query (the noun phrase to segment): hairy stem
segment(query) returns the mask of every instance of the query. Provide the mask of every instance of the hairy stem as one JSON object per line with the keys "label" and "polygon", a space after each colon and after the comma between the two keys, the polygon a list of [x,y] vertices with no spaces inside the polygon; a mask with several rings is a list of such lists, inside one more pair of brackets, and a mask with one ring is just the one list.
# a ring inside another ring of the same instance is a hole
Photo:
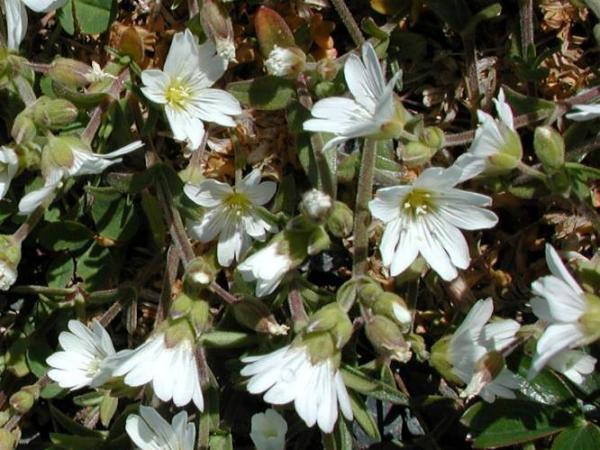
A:
{"label": "hairy stem", "polygon": [[353,240],[354,245],[353,272],[354,278],[359,277],[366,274],[368,254],[368,227],[370,220],[370,214],[368,208],[368,203],[371,199],[373,187],[374,170],[376,155],[376,141],[367,138],[364,142],[358,181],[355,209]]}
{"label": "hairy stem", "polygon": [[359,47],[366,41],[360,29],[352,14],[343,0],[331,0],[331,1],[340,18],[346,27],[352,39],[357,47]]}

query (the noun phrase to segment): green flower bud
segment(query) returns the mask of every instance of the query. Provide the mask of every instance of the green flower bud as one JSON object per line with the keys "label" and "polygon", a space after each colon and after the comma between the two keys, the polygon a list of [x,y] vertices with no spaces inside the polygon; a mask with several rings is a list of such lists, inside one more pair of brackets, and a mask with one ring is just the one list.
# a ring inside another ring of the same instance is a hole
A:
{"label": "green flower bud", "polygon": [[419,137],[419,141],[423,144],[437,151],[443,147],[445,143],[445,135],[442,129],[435,127],[425,127]]}
{"label": "green flower bud", "polygon": [[193,302],[191,309],[189,313],[189,319],[197,336],[199,336],[210,328],[210,307],[208,302],[201,300],[197,300]]}
{"label": "green flower bud", "polygon": [[371,307],[377,298],[384,293],[384,292],[379,283],[376,282],[370,278],[365,278],[359,281],[358,293],[362,303],[367,307]]}
{"label": "green flower bud", "polygon": [[11,415],[8,409],[4,409],[6,410],[0,411],[0,428],[4,426],[8,421],[10,419]]}
{"label": "green flower bud", "polygon": [[34,122],[28,115],[29,111],[26,109],[17,115],[13,124],[11,131],[11,135],[17,144],[22,144],[27,143],[33,140],[37,135],[37,129]]}
{"label": "green flower bud", "polygon": [[453,373],[453,367],[449,360],[448,349],[452,335],[447,335],[438,340],[431,348],[430,364],[447,380],[460,385],[464,384],[460,378]]}
{"label": "green flower bud", "polygon": [[379,315],[374,315],[365,325],[365,332],[369,340],[377,352],[386,358],[392,359],[401,362],[408,362],[412,356],[410,345],[405,339],[399,327],[392,321],[386,317]]}
{"label": "green flower bud", "polygon": [[78,114],[77,108],[69,101],[62,99],[53,99],[42,95],[31,107],[32,118],[36,126],[45,129],[54,130],[69,125],[74,121]]}
{"label": "green flower bud", "polygon": [[287,326],[278,324],[275,318],[263,302],[257,299],[249,298],[237,303],[232,306],[233,313],[235,318],[239,323],[248,328],[260,333],[275,335],[286,335],[289,329]]}
{"label": "green flower bud", "polygon": [[90,82],[91,67],[84,63],[73,59],[58,57],[53,61],[47,75],[53,80],[62,84],[68,87],[74,87],[74,88],[87,86]]}
{"label": "green flower bud", "polygon": [[406,339],[410,345],[410,347],[413,351],[415,353],[416,357],[419,362],[424,362],[430,359],[430,355],[428,351],[427,352],[427,347],[423,336],[413,333],[411,333],[406,336]]}
{"label": "green flower bud", "polygon": [[316,227],[310,235],[307,250],[308,254],[312,256],[317,254],[329,248],[331,241],[329,236],[323,227]]}
{"label": "green flower bud", "polygon": [[346,312],[336,303],[330,303],[322,308],[312,315],[306,328],[306,333],[325,332],[330,333],[335,342],[336,348],[341,349],[347,343],[351,336],[353,331],[353,326]]}
{"label": "green flower bud", "polygon": [[7,430],[2,428],[0,431],[0,450],[12,450],[16,448],[17,443],[17,439],[14,434]]}
{"label": "green flower bud", "polygon": [[33,406],[35,402],[35,396],[31,392],[24,390],[20,390],[12,395],[9,400],[9,403],[12,409],[18,414],[24,414],[28,412]]}
{"label": "green flower bud", "polygon": [[335,237],[342,238],[349,236],[352,232],[353,228],[353,211],[344,203],[339,201],[335,201],[333,209],[327,220],[326,225],[328,229]]}
{"label": "green flower bud", "polygon": [[534,148],[536,155],[546,169],[552,172],[557,170],[564,165],[565,157],[565,145],[562,136],[554,128],[547,126],[541,126],[536,128],[534,135]]}
{"label": "green flower bud", "polygon": [[21,257],[21,244],[15,240],[12,235],[0,235],[0,290],[7,291],[15,282],[18,274],[17,270]]}
{"label": "green flower bud", "polygon": [[347,312],[351,309],[355,302],[357,297],[357,288],[358,282],[354,279],[350,279],[341,285],[338,289],[336,293],[336,300],[341,309]]}
{"label": "green flower bud", "polygon": [[169,316],[173,319],[178,319],[187,315],[191,309],[193,301],[189,296],[184,293],[180,293],[175,299],[170,306],[169,311]]}
{"label": "green flower bud", "polygon": [[410,330],[412,323],[412,315],[402,297],[390,292],[384,292],[378,296],[376,300],[372,305],[373,311],[377,314],[384,316],[393,321],[400,326],[402,332],[405,333]]}
{"label": "green flower bud", "polygon": [[420,142],[412,141],[404,145],[401,151],[402,161],[410,168],[421,166],[427,163],[435,154],[437,150]]}
{"label": "green flower bud", "polygon": [[194,297],[198,296],[201,291],[214,281],[216,269],[203,257],[197,257],[188,264],[183,280],[185,292]]}

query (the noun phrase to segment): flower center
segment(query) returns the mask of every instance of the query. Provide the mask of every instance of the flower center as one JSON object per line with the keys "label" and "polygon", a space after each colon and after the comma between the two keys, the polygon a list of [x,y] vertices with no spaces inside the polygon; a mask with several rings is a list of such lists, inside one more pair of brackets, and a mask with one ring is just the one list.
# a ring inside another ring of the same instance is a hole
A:
{"label": "flower center", "polygon": [[184,109],[187,103],[191,96],[190,90],[188,86],[182,82],[181,78],[178,77],[172,80],[165,93],[165,97],[169,105],[177,109]]}
{"label": "flower center", "polygon": [[251,204],[249,200],[245,194],[237,192],[234,192],[225,198],[223,202],[228,208],[232,212],[236,215],[241,215],[245,213],[250,208]]}
{"label": "flower center", "polygon": [[401,202],[401,208],[412,217],[414,218],[421,215],[424,215],[432,211],[434,207],[432,196],[428,191],[420,189],[414,189],[408,193]]}

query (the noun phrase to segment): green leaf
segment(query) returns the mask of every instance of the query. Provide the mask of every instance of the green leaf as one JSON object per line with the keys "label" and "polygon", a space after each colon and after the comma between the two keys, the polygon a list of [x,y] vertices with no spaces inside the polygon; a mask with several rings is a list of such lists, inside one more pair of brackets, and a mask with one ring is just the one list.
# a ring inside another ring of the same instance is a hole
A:
{"label": "green leaf", "polygon": [[587,6],[596,16],[596,17],[600,19],[600,0],[583,0],[584,2]]}
{"label": "green leaf", "polygon": [[73,35],[75,32],[75,22],[73,14],[73,4],[72,0],[68,0],[62,8],[58,11],[57,15],[61,26],[68,34]]}
{"label": "green leaf", "polygon": [[254,21],[256,35],[261,53],[264,58],[267,58],[272,50],[276,45],[280,47],[290,47],[295,46],[295,40],[292,32],[283,18],[274,10],[265,6],[261,6],[256,13]]}
{"label": "green leaf", "polygon": [[73,278],[75,265],[72,256],[68,254],[63,254],[51,260],[46,272],[46,280],[49,287],[57,287],[61,288],[69,286]]}
{"label": "green leaf", "polygon": [[337,422],[335,427],[333,433],[327,434],[322,433],[323,439],[323,445],[326,450],[354,450],[352,436],[344,420],[341,417]]}
{"label": "green leaf", "polygon": [[502,7],[500,3],[494,3],[486,7],[481,10],[475,14],[470,18],[465,26],[461,31],[462,35],[464,36],[475,32],[476,27],[483,21],[491,19],[500,15],[502,11]]}
{"label": "green leaf", "polygon": [[[62,9],[59,18],[61,24],[69,34],[74,34],[74,21],[82,32],[88,34],[96,34],[101,33],[107,30],[112,22],[116,13],[117,2],[112,0],[70,0]],[[73,12],[75,16],[75,21],[73,19]]]}
{"label": "green leaf", "polygon": [[381,439],[378,427],[367,406],[356,394],[349,392],[350,399],[354,418],[367,435],[380,443]]}
{"label": "green leaf", "polygon": [[56,447],[65,450],[79,450],[83,449],[90,450],[95,450],[100,448],[103,443],[103,439],[92,437],[75,436],[59,433],[50,433],[50,439],[52,443],[56,445]]}
{"label": "green leaf", "polygon": [[139,220],[133,203],[112,188],[95,188],[89,187],[85,189],[93,194],[94,200],[91,213],[95,223],[98,234],[113,241],[125,241],[131,239],[135,234],[139,226]]}
{"label": "green leaf", "polygon": [[102,247],[95,242],[83,255],[78,258],[76,272],[84,281],[86,290],[91,291],[99,290],[107,287],[112,282],[114,265],[110,252],[107,248]]}
{"label": "green leaf", "polygon": [[[76,435],[81,436],[92,438],[101,438],[103,434],[98,431],[90,429],[76,422],[51,404],[49,405],[50,413],[56,421],[64,430]],[[86,448],[85,446],[80,448]]]}
{"label": "green leaf", "polygon": [[557,108],[557,104],[551,101],[535,97],[528,96],[520,93],[504,85],[503,84],[503,89],[506,95],[506,100],[510,105],[515,114],[531,114],[539,116],[540,119],[552,116],[555,112]]}
{"label": "green leaf", "polygon": [[600,442],[600,428],[592,423],[588,423],[588,424],[571,428],[565,430],[556,437],[551,448],[553,450],[597,450]]}
{"label": "green leaf", "polygon": [[204,346],[208,348],[229,348],[244,347],[252,344],[256,342],[256,337],[247,333],[228,331],[212,331],[202,335],[201,340]]}
{"label": "green leaf", "polygon": [[342,376],[347,387],[364,394],[378,399],[388,401],[395,404],[406,405],[410,404],[407,396],[401,392],[385,383],[370,377],[359,370],[348,365],[344,365],[341,370]]}
{"label": "green leaf", "polygon": [[46,358],[52,354],[53,350],[45,339],[37,339],[32,341],[27,350],[27,357],[28,365],[31,371],[36,377],[40,378],[44,376],[48,369],[46,362]]}
{"label": "green leaf", "polygon": [[267,76],[253,79],[229,83],[226,90],[229,92],[243,104],[261,110],[277,110],[285,108],[291,101],[295,94],[294,85],[292,81],[283,78],[272,76]]}
{"label": "green leaf", "polygon": [[78,107],[89,108],[93,108],[102,103],[105,99],[109,98],[108,94],[100,92],[101,93],[83,93],[72,90],[59,83],[54,81],[52,83],[52,87],[54,95],[68,100]]}
{"label": "green leaf", "polygon": [[62,221],[49,223],[43,227],[39,234],[39,238],[40,244],[49,250],[56,251],[62,251],[67,250],[74,251],[79,250],[89,245],[93,241],[94,233],[82,224],[72,221]]}
{"label": "green leaf", "polygon": [[555,407],[525,400],[516,400],[498,399],[493,403],[478,402],[467,410],[461,420],[469,428],[472,435],[474,448],[496,448],[525,443],[562,431],[566,427],[572,425],[573,419],[567,412]]}
{"label": "green leaf", "polygon": [[135,194],[140,192],[152,184],[155,180],[157,173],[160,169],[158,164],[150,167],[142,172],[132,173],[125,173],[111,172],[105,175],[106,180],[110,186],[122,193]]}

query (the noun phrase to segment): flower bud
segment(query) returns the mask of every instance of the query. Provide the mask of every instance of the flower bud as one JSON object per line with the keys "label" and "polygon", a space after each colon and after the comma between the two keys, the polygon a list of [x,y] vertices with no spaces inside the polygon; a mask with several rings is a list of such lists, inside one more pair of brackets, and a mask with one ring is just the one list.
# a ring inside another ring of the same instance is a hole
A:
{"label": "flower bud", "polygon": [[399,296],[390,292],[384,292],[378,296],[372,306],[373,310],[376,314],[382,315],[392,320],[401,327],[401,330],[404,334],[410,330],[412,323],[412,315],[403,299]]}
{"label": "flower bud", "polygon": [[186,268],[186,272],[183,278],[184,287],[184,291],[193,297],[195,297],[213,281],[215,277],[215,270],[204,257],[197,257],[190,262]]}
{"label": "flower bud", "polygon": [[192,304],[191,309],[189,313],[189,319],[197,336],[200,336],[204,332],[209,329],[210,325],[210,307],[207,301],[201,300],[195,300]]}
{"label": "flower bud", "polygon": [[72,167],[75,161],[74,153],[74,149],[85,147],[85,145],[77,136],[50,136],[42,152],[41,165],[42,174],[47,175],[58,168],[63,168],[68,169]]}
{"label": "flower bud", "polygon": [[423,144],[433,149],[437,150],[441,149],[444,145],[445,141],[445,135],[442,129],[432,126],[430,127],[425,127],[419,137],[419,141]]}
{"label": "flower bud", "polygon": [[184,293],[180,293],[175,299],[170,306],[169,311],[169,316],[173,319],[178,319],[187,315],[191,309],[193,301],[189,296]]}
{"label": "flower bud", "polygon": [[4,427],[4,426],[8,421],[10,419],[11,415],[8,409],[6,409],[1,411],[0,412],[0,428]]}
{"label": "flower bud", "polygon": [[227,11],[221,3],[217,0],[203,0],[200,12],[200,19],[203,29],[206,34],[214,43],[218,54],[227,61],[236,61],[236,49],[234,39],[234,33],[231,19]]}
{"label": "flower bud", "polygon": [[27,143],[33,140],[37,135],[37,129],[33,121],[29,115],[29,111],[26,109],[17,115],[14,122],[11,131],[11,135],[17,144],[22,144]]}
{"label": "flower bud", "polygon": [[401,362],[406,362],[410,360],[412,353],[410,349],[410,345],[404,338],[403,334],[396,324],[386,317],[379,315],[374,315],[365,325],[365,333],[376,351],[383,356]]}
{"label": "flower bud", "polygon": [[534,148],[536,155],[546,169],[554,172],[564,165],[565,157],[565,145],[562,136],[553,128],[549,126],[541,126],[536,128],[534,135]]}
{"label": "flower bud", "polygon": [[437,151],[437,149],[432,148],[420,142],[412,141],[403,145],[401,150],[402,160],[409,168],[412,168],[424,165],[434,156]]}
{"label": "flower bud", "polygon": [[35,402],[35,396],[30,392],[26,390],[19,390],[10,397],[9,402],[12,409],[18,414],[24,414],[28,412],[33,406]]}
{"label": "flower bud", "polygon": [[353,211],[344,203],[339,201],[335,201],[333,209],[327,220],[326,225],[328,229],[335,237],[342,238],[349,236],[352,232],[353,228]]}
{"label": "flower bud", "polygon": [[358,291],[361,301],[366,307],[371,307],[378,297],[384,293],[384,292],[379,283],[370,278],[365,278],[360,281]]}
{"label": "flower bud", "polygon": [[1,427],[0,432],[0,450],[12,450],[16,448],[17,443],[17,439],[15,435],[9,431]]}
{"label": "flower bud", "polygon": [[304,52],[297,47],[288,47],[286,48],[275,45],[265,62],[265,66],[269,74],[281,77],[295,78],[306,69],[306,56]]}
{"label": "flower bud", "polygon": [[312,315],[306,328],[307,333],[323,332],[327,332],[331,334],[338,349],[342,348],[348,341],[352,335],[353,329],[352,323],[347,314],[337,303],[330,303],[322,308]]}
{"label": "flower bud", "polygon": [[53,99],[42,95],[31,107],[32,118],[36,126],[45,129],[54,130],[69,125],[74,121],[78,114],[77,108],[69,101],[62,99]]}
{"label": "flower bud", "polygon": [[312,256],[317,254],[329,248],[331,241],[329,236],[323,227],[316,227],[310,235],[307,250],[308,254]]}
{"label": "flower bud", "polygon": [[430,356],[429,352],[427,350],[427,346],[423,337],[423,336],[413,333],[411,333],[406,336],[406,339],[419,362],[424,362],[429,360]]}
{"label": "flower bud", "polygon": [[356,279],[352,278],[341,285],[338,289],[336,293],[336,300],[338,304],[343,310],[347,312],[351,309],[355,302],[357,297],[357,289],[358,283]]}
{"label": "flower bud", "polygon": [[300,205],[300,209],[306,218],[318,224],[324,223],[328,218],[334,207],[334,202],[330,196],[316,189],[312,189],[304,194]]}
{"label": "flower bud", "polygon": [[61,57],[57,57],[52,63],[48,72],[48,76],[54,80],[68,87],[83,87],[89,85],[89,76],[91,72],[91,67],[82,62],[72,59]]}
{"label": "flower bud", "polygon": [[15,282],[17,278],[17,270],[21,257],[21,244],[14,239],[11,235],[0,235],[0,290],[5,291],[9,289]]}
{"label": "flower bud", "polygon": [[260,333],[275,335],[286,335],[289,329],[286,325],[279,325],[276,320],[264,303],[257,299],[249,298],[237,303],[232,306],[234,316],[237,321],[248,328]]}

